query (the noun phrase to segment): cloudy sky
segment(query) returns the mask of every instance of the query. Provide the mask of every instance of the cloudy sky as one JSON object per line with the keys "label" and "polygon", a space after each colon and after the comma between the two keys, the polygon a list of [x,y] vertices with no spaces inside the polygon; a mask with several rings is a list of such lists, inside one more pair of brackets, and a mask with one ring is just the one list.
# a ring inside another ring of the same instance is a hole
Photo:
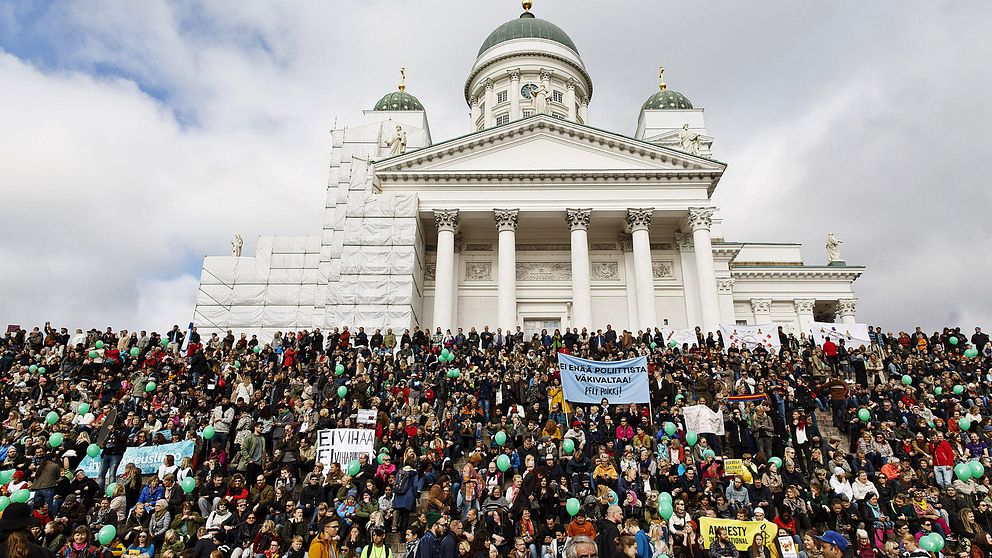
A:
{"label": "cloudy sky", "polygon": [[[464,133],[469,125],[461,89],[479,46],[490,30],[521,12],[515,0],[262,2],[60,1],[0,0],[0,131],[0,323],[161,328],[190,319],[202,255],[228,253],[233,232],[243,233],[250,254],[258,234],[311,233],[319,228],[332,122],[355,123],[379,96],[395,88],[398,66],[407,66],[408,87],[426,105],[435,141]],[[716,195],[730,240],[802,241],[807,263],[823,263],[826,231],[838,234],[846,261],[870,267],[856,285],[860,319],[892,328],[991,325],[992,232],[989,151],[992,4],[987,1],[855,1],[809,2],[714,0],[704,2],[537,0],[533,12],[560,25],[573,38],[596,85],[590,111],[592,125],[632,135],[641,102],[656,90],[657,65],[665,64],[667,82],[705,110],[716,156],[730,165]]]}

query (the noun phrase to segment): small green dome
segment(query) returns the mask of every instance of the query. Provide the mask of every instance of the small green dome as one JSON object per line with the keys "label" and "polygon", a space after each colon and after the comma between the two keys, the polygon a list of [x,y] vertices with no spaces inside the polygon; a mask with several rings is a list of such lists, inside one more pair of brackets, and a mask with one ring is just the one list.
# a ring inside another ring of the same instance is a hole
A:
{"label": "small green dome", "polygon": [[479,57],[484,52],[495,45],[515,39],[528,38],[539,38],[556,42],[570,49],[578,55],[578,50],[571,38],[558,26],[550,22],[535,17],[530,12],[526,12],[518,18],[507,22],[495,29],[484,41],[478,52]]}
{"label": "small green dome", "polygon": [[680,93],[669,89],[665,89],[656,93],[647,99],[642,106],[642,110],[657,109],[692,109],[693,107],[689,99]]}
{"label": "small green dome", "polygon": [[417,98],[405,91],[396,91],[382,97],[373,107],[373,111],[389,111],[424,110],[423,106]]}

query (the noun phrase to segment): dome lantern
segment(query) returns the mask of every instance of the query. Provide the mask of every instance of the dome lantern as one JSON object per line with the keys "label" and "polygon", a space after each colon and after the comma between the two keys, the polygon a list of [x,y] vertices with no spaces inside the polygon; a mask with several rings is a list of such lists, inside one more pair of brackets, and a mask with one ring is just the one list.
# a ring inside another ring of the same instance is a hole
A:
{"label": "dome lantern", "polygon": [[400,67],[401,79],[397,87],[397,91],[384,95],[373,107],[373,111],[421,111],[425,110],[423,106],[417,98],[406,91],[405,76],[405,67]]}
{"label": "dome lantern", "polygon": [[664,73],[665,69],[663,65],[659,69],[659,91],[647,99],[642,106],[642,110],[667,110],[694,109],[690,100],[678,91],[670,90],[664,80]]}

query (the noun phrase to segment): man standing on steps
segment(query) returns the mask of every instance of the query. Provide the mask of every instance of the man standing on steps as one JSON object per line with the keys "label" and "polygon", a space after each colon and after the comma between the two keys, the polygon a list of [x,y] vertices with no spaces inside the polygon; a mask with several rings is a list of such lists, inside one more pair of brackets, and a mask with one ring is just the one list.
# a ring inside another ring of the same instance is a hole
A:
{"label": "man standing on steps", "polygon": [[421,538],[417,548],[416,558],[441,558],[441,542],[445,535],[448,529],[448,517],[443,515],[432,524]]}
{"label": "man standing on steps", "polygon": [[840,413],[847,398],[850,387],[847,383],[839,377],[835,371],[829,381],[817,387],[820,390],[828,390],[833,423],[835,427],[841,424],[842,418]]}
{"label": "man standing on steps", "polygon": [[359,558],[391,558],[391,551],[385,544],[385,530],[379,526],[373,528],[371,536],[372,540],[370,544],[366,545]]}
{"label": "man standing on steps", "polygon": [[599,556],[605,558],[617,558],[620,554],[615,540],[620,536],[619,525],[623,519],[623,513],[621,508],[617,505],[610,505],[607,510],[606,517],[601,521],[597,527],[598,535],[596,541]]}

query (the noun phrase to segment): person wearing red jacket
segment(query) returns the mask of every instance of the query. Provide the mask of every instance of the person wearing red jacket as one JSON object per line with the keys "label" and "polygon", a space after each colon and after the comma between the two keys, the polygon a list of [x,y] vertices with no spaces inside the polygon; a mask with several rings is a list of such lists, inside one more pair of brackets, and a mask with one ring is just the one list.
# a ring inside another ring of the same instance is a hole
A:
{"label": "person wearing red jacket", "polygon": [[933,467],[936,481],[942,489],[946,489],[946,487],[951,485],[953,478],[952,474],[955,458],[954,450],[941,432],[935,431],[933,434],[935,439],[932,452],[933,456]]}

